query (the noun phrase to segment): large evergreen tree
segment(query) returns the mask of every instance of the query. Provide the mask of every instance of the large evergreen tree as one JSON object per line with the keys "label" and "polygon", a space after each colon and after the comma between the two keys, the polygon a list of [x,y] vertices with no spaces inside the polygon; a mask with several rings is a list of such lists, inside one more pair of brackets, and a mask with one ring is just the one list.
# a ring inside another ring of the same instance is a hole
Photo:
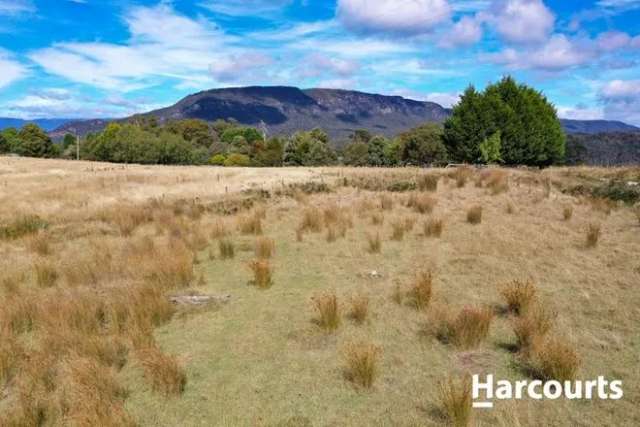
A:
{"label": "large evergreen tree", "polygon": [[506,77],[498,83],[488,86],[482,94],[471,87],[466,90],[458,104],[454,107],[452,116],[446,121],[443,139],[451,159],[458,162],[473,162],[483,161],[480,145],[500,131],[501,155],[503,162],[511,165],[520,164],[544,166],[563,162],[565,154],[565,136],[553,105],[549,103],[543,94],[523,84],[518,84],[512,77]]}
{"label": "large evergreen tree", "polygon": [[18,142],[17,153],[23,156],[34,157],[50,157],[53,153],[53,143],[51,139],[44,130],[41,129],[38,125],[30,123],[24,126],[18,133],[17,138]]}

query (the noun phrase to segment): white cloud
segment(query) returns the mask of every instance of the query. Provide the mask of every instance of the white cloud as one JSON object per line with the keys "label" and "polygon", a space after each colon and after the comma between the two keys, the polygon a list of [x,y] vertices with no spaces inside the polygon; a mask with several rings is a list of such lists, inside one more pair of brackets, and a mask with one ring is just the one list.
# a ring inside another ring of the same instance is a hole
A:
{"label": "white cloud", "polygon": [[615,119],[638,125],[640,125],[640,80],[612,80],[601,87],[599,95],[600,100],[604,107],[604,111],[607,118]]}
{"label": "white cloud", "polygon": [[0,0],[0,15],[16,15],[24,13],[30,13],[35,11],[36,9],[32,1],[30,0]]}
{"label": "white cloud", "polygon": [[600,95],[607,100],[621,100],[640,99],[640,80],[613,80],[605,85],[601,90]]}
{"label": "white cloud", "polygon": [[264,74],[264,69],[275,61],[270,56],[257,52],[249,52],[236,55],[231,55],[227,57],[221,58],[210,65],[209,69],[211,73],[218,81],[226,83],[231,82],[236,82],[246,80],[255,80],[256,73]]}
{"label": "white cloud", "polygon": [[595,4],[602,8],[608,9],[621,10],[631,10],[640,8],[640,0],[600,0]]}
{"label": "white cloud", "polygon": [[227,15],[236,16],[263,15],[267,13],[271,13],[276,12],[290,4],[292,0],[214,0],[201,3],[200,6],[213,12]]}
{"label": "white cloud", "polygon": [[481,22],[473,16],[463,16],[460,20],[453,25],[451,29],[440,41],[440,45],[444,47],[452,47],[472,45],[480,41],[483,35],[482,30]]}
{"label": "white cloud", "polygon": [[491,8],[486,12],[481,12],[479,18],[491,25],[507,42],[516,43],[537,43],[544,42],[554,29],[555,17],[549,8],[546,7],[542,0],[496,0]]}
{"label": "white cloud", "polygon": [[578,105],[573,107],[559,106],[557,108],[558,113],[559,117],[567,119],[576,120],[599,120],[604,119],[604,112],[602,108],[590,108],[583,106]]}
{"label": "white cloud", "polygon": [[25,66],[11,58],[9,53],[0,48],[0,88],[7,86],[23,78],[30,72]]}
{"label": "white cloud", "polygon": [[315,53],[308,56],[303,59],[297,71],[299,76],[304,79],[309,78],[314,78],[327,75],[328,74],[337,75],[343,78],[351,76],[360,69],[360,64],[356,61],[338,58],[319,53]]}
{"label": "white cloud", "polygon": [[358,32],[369,33],[377,33],[401,35],[414,35],[427,33],[437,25],[448,20],[451,12],[451,8],[447,0],[378,0],[374,1],[366,0],[338,0],[337,17],[347,28]]}

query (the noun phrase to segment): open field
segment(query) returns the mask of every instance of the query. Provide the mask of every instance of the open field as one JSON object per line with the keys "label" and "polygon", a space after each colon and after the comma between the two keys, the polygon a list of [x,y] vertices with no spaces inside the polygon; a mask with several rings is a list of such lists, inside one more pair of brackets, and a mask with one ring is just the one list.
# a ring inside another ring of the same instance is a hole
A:
{"label": "open field", "polygon": [[[634,206],[569,191],[609,181],[640,181],[640,168],[519,170],[294,168],[264,169],[135,166],[0,157],[0,425],[5,426],[364,426],[500,425],[507,426],[640,426],[640,211]],[[532,378],[622,379],[625,396],[620,401],[498,401],[494,410],[472,410],[469,419],[448,412],[442,387],[469,372],[513,380]],[[206,304],[191,304],[197,295],[214,297]]]}

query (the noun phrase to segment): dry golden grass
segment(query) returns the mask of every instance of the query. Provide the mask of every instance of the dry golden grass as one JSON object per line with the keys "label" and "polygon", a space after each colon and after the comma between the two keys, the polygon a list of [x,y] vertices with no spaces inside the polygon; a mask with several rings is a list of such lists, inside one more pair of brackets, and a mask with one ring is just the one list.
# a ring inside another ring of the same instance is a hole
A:
{"label": "dry golden grass", "polygon": [[478,347],[487,337],[490,331],[490,327],[494,317],[493,310],[489,307],[476,307],[466,306],[455,315],[449,308],[441,307],[437,307],[428,313],[428,320],[427,324],[428,332],[434,335],[440,340],[445,343],[450,343],[463,350],[472,349]]}
{"label": "dry golden grass", "polygon": [[437,204],[437,199],[427,194],[416,193],[412,193],[409,197],[407,204],[408,207],[413,208],[417,212],[421,214],[428,214],[432,213],[435,208]]}
{"label": "dry golden grass", "polygon": [[444,228],[444,220],[437,218],[428,218],[424,223],[424,237],[430,237],[441,238]]}
{"label": "dry golden grass", "polygon": [[406,222],[404,221],[399,220],[391,223],[392,230],[391,239],[397,241],[403,241],[406,230]]}
{"label": "dry golden grass", "polygon": [[368,233],[367,236],[367,249],[369,253],[373,254],[380,253],[382,248],[382,242],[380,234],[376,232],[377,233]]}
{"label": "dry golden grass", "polygon": [[474,225],[480,224],[482,221],[483,211],[483,207],[479,205],[475,205],[468,209],[467,214],[467,222]]}
{"label": "dry golden grass", "polygon": [[316,320],[317,324],[324,330],[328,332],[336,331],[341,323],[341,317],[340,308],[336,294],[333,291],[315,296],[312,300],[313,304],[317,312],[318,316]]}
{"label": "dry golden grass", "polygon": [[556,322],[557,314],[547,307],[541,304],[535,304],[528,309],[522,316],[517,317],[512,320],[513,326],[513,330],[517,340],[517,346],[521,353],[526,354],[530,353],[536,340],[543,339],[552,329]]}
{"label": "dry golden grass", "polygon": [[261,289],[266,289],[270,288],[273,284],[273,269],[271,265],[267,259],[257,259],[259,260],[254,260],[249,263],[249,268],[253,274],[253,279],[252,284],[257,287]]}
{"label": "dry golden grass", "polygon": [[393,210],[394,204],[394,200],[392,196],[388,194],[382,194],[380,197],[380,205],[381,209],[385,211],[389,211]]}
{"label": "dry golden grass", "polygon": [[527,312],[528,308],[536,301],[536,289],[534,285],[531,281],[520,281],[516,280],[505,285],[500,289],[500,293],[507,304],[507,309],[511,312],[519,315]]}
{"label": "dry golden grass", "polygon": [[371,224],[375,226],[381,226],[384,224],[384,220],[385,218],[383,214],[378,212],[371,214]]}
{"label": "dry golden grass", "polygon": [[540,337],[533,345],[531,353],[529,356],[528,367],[534,376],[541,379],[546,380],[568,381],[575,380],[581,364],[580,358],[575,348],[564,339],[554,336]]}
{"label": "dry golden grass", "polygon": [[571,206],[565,206],[563,209],[563,218],[565,221],[569,221],[573,216],[573,207]]}
{"label": "dry golden grass", "polygon": [[510,191],[509,190],[509,172],[505,170],[499,169],[491,169],[486,178],[486,186],[490,191],[492,195],[496,195]]}
{"label": "dry golden grass", "polygon": [[259,212],[256,212],[245,215],[238,217],[238,228],[241,233],[246,234],[260,235],[263,231],[262,222],[262,217]]}
{"label": "dry golden grass", "polygon": [[377,346],[371,343],[363,342],[353,342],[346,347],[345,354],[346,364],[345,377],[356,385],[367,389],[372,387],[374,382],[379,374],[379,361],[381,354],[381,349]]}
{"label": "dry golden grass", "polygon": [[433,273],[430,271],[424,271],[418,273],[415,278],[409,294],[412,305],[419,310],[425,310],[429,305],[431,301],[433,290]]}
{"label": "dry golden grass", "polygon": [[175,396],[183,393],[187,382],[187,376],[175,357],[164,354],[156,347],[138,350],[136,353],[137,358],[143,368],[145,377],[155,391],[159,392],[167,396]]}
{"label": "dry golden grass", "polygon": [[470,375],[466,374],[458,378],[450,376],[438,383],[439,400],[445,414],[450,424],[455,427],[467,427],[472,425],[472,381]]}
{"label": "dry golden grass", "polygon": [[435,174],[420,174],[417,179],[417,188],[421,191],[429,191],[433,192],[437,191],[439,179],[440,177]]}
{"label": "dry golden grass", "polygon": [[235,247],[234,242],[228,239],[221,239],[218,243],[219,248],[219,252],[221,259],[225,260],[227,259],[231,259],[235,257]]}
{"label": "dry golden grass", "polygon": [[300,226],[300,230],[304,231],[319,232],[322,230],[323,224],[323,214],[317,207],[311,207],[304,210]]}
{"label": "dry golden grass", "polygon": [[586,247],[593,248],[597,246],[600,239],[601,233],[601,224],[592,223],[587,226],[586,239]]}
{"label": "dry golden grass", "polygon": [[58,271],[55,266],[51,263],[46,261],[37,261],[34,265],[34,269],[36,277],[36,283],[41,287],[50,287],[55,286],[56,282],[58,281],[59,275]]}
{"label": "dry golden grass", "polygon": [[27,244],[28,248],[33,252],[41,256],[46,256],[51,254],[50,237],[46,231],[40,231],[28,239]]}
{"label": "dry golden grass", "polygon": [[265,237],[259,237],[255,243],[255,254],[257,258],[262,259],[269,259],[274,255],[275,251],[275,242],[273,239]]}
{"label": "dry golden grass", "polygon": [[369,297],[363,293],[359,293],[351,297],[350,302],[350,306],[349,317],[354,320],[357,324],[361,324],[365,322],[369,312]]}

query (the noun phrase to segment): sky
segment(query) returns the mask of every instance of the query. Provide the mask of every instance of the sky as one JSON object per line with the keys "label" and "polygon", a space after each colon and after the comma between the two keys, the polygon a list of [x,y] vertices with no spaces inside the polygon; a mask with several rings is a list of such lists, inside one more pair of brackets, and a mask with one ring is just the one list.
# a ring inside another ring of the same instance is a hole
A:
{"label": "sky", "polygon": [[164,0],[0,0],[0,117],[37,118],[100,118],[121,117],[173,104],[186,95],[206,89],[253,85],[277,85],[350,89],[438,102],[448,108],[457,102],[461,92],[471,84],[480,89],[508,74],[542,91],[565,118],[619,120],[640,126],[640,0]]}

